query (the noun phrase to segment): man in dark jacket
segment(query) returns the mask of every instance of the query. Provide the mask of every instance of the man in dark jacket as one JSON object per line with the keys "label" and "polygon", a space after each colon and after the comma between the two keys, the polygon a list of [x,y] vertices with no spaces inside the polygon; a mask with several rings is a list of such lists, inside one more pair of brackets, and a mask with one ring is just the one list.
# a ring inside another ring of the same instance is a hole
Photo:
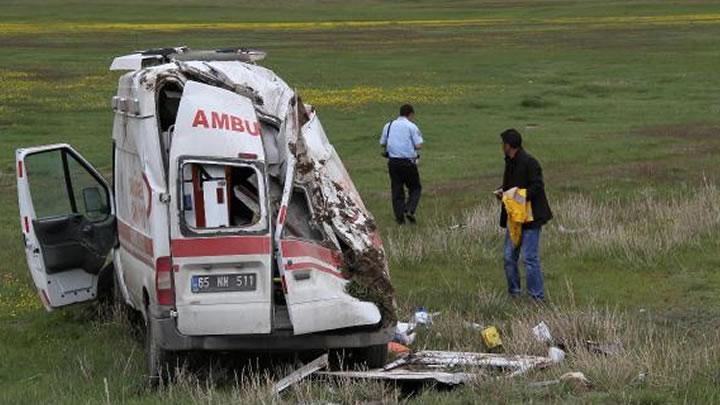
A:
{"label": "man in dark jacket", "polygon": [[[508,284],[508,291],[513,298],[521,295],[521,287],[518,266],[518,260],[521,254],[525,265],[528,295],[536,301],[544,301],[544,283],[539,254],[540,235],[542,226],[552,219],[552,215],[545,192],[542,171],[539,162],[522,148],[522,138],[520,133],[514,129],[508,129],[501,134],[503,150],[505,157],[505,168],[502,188],[495,191],[499,199],[503,192],[514,187],[527,190],[527,199],[531,204],[534,221],[523,224],[521,240],[519,246],[515,247],[510,238],[509,231],[506,235],[504,247],[504,267]],[[507,211],[501,205],[500,227],[507,228]]]}

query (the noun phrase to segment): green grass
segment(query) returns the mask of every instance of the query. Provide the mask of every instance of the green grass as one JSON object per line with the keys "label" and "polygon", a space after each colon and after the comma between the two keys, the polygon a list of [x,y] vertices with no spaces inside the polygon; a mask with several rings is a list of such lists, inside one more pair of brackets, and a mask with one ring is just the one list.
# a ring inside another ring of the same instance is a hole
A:
{"label": "green grass", "polygon": [[[112,57],[142,48],[182,45],[193,47],[252,46],[268,50],[266,64],[317,106],[328,133],[378,222],[389,249],[392,275],[404,318],[415,304],[446,313],[444,324],[420,339],[431,347],[479,350],[477,336],[452,332],[460,318],[500,325],[509,351],[539,351],[520,336],[521,329],[546,316],[560,324],[563,311],[575,313],[577,325],[591,325],[587,313],[607,320],[604,335],[627,339],[627,359],[592,360],[580,352],[563,367],[502,384],[482,383],[450,392],[427,391],[413,399],[423,402],[700,402],[716,401],[717,369],[694,356],[717,360],[718,277],[720,234],[712,204],[697,204],[707,186],[719,185],[720,130],[717,64],[718,21],[688,22],[686,16],[713,16],[720,12],[717,2],[609,1],[449,1],[268,2],[222,1],[209,5],[194,1],[66,2],[36,0],[4,2],[0,7],[0,24],[26,23],[27,32],[0,32],[0,188],[0,389],[0,402],[98,403],[110,396],[111,402],[153,403],[162,400],[182,402],[265,401],[264,376],[241,390],[232,378],[186,380],[157,394],[143,386],[142,344],[116,316],[98,316],[92,304],[46,314],[41,310],[25,265],[16,206],[13,149],[24,145],[70,142],[105,174],[110,170],[112,114],[109,107],[119,74],[107,71]],[[498,134],[510,126],[523,132],[528,150],[543,163],[549,197],[558,217],[545,230],[542,256],[552,308],[539,310],[505,301],[500,240],[495,224],[497,211],[490,193],[501,181],[503,163]],[[417,228],[396,229],[392,224],[386,168],[376,143],[381,127],[405,100],[413,103],[426,140],[421,166],[424,190]],[[137,28],[68,30],[64,23],[209,23],[428,20],[503,20],[499,22],[322,28],[175,28],[155,31]],[[399,398],[392,387],[338,384],[330,394],[321,383],[306,383],[288,399],[341,401]],[[548,379],[569,368],[581,370],[598,383],[589,394],[556,387],[538,392],[527,388],[526,380]],[[559,226],[608,230],[610,236],[596,247],[559,230]],[[676,22],[643,23],[638,16],[675,16]],[[644,385],[631,384],[632,377],[649,368],[655,371]],[[639,208],[648,197],[654,202],[648,221]],[[588,218],[573,211],[576,198],[583,198]],[[675,358],[682,354],[698,361],[693,365]],[[458,232],[447,231],[453,224],[468,224]],[[49,24],[60,31],[49,32],[38,29]],[[557,19],[580,16],[580,22]],[[627,17],[615,24],[608,17]]]}

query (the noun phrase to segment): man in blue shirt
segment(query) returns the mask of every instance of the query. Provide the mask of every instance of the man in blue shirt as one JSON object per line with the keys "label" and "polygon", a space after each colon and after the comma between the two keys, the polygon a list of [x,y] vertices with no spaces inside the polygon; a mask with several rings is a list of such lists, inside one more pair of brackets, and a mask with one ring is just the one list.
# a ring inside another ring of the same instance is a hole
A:
{"label": "man in blue shirt", "polygon": [[[384,156],[388,158],[388,167],[391,184],[393,210],[397,224],[404,224],[406,220],[413,224],[416,222],[415,213],[421,194],[421,184],[417,167],[418,151],[422,146],[423,142],[422,134],[417,126],[412,122],[414,117],[414,110],[411,105],[407,104],[400,107],[400,117],[386,124],[383,129],[380,140],[380,144],[384,150]],[[405,186],[408,190],[408,196],[406,201]]]}

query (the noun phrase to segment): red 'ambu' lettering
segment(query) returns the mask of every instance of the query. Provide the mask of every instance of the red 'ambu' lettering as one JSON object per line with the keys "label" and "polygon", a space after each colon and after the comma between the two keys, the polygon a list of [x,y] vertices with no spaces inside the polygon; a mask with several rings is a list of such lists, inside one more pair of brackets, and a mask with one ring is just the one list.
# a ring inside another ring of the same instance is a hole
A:
{"label": "red 'ambu' lettering", "polygon": [[229,129],[230,127],[229,122],[229,118],[227,114],[221,114],[213,111],[211,114],[212,120],[212,128]]}
{"label": "red 'ambu' lettering", "polygon": [[238,132],[243,132],[245,131],[245,127],[243,125],[242,119],[239,117],[235,116],[231,116],[231,120],[232,130]]}
{"label": "red 'ambu' lettering", "polygon": [[194,127],[199,127],[229,130],[237,132],[246,132],[250,135],[255,136],[260,136],[261,132],[261,127],[259,122],[255,121],[251,122],[234,115],[212,111],[211,112],[211,121],[209,122],[204,110],[198,109],[194,117],[192,125]]}
{"label": "red 'ambu' lettering", "polygon": [[208,128],[208,121],[206,116],[203,110],[199,108],[196,112],[192,125],[194,127],[202,126],[206,128]]}
{"label": "red 'ambu' lettering", "polygon": [[245,125],[246,129],[250,135],[255,136],[259,136],[261,131],[259,121],[258,123],[257,121],[253,122],[253,125],[251,129],[250,123],[246,120],[245,121]]}

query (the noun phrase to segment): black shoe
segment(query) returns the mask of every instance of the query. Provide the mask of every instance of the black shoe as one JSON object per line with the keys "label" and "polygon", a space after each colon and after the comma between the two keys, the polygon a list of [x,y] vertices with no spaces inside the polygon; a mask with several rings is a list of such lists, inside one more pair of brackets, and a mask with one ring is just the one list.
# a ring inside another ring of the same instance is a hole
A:
{"label": "black shoe", "polygon": [[406,213],[405,216],[409,223],[414,224],[416,224],[416,219],[414,214]]}

